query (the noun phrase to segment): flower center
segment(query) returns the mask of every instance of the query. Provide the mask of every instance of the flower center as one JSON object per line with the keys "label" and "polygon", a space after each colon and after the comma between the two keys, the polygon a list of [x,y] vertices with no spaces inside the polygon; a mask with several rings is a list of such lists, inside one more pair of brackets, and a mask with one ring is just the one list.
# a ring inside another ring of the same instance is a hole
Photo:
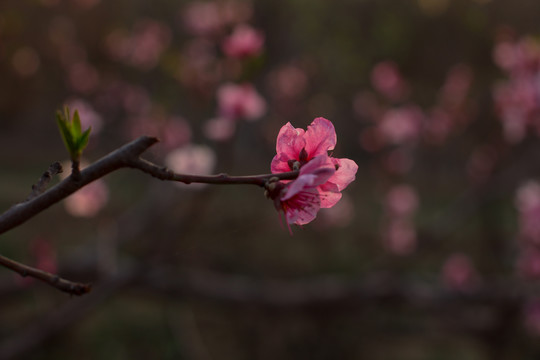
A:
{"label": "flower center", "polygon": [[299,154],[299,159],[297,160],[293,159],[289,159],[287,162],[290,169],[293,171],[299,170],[300,168],[308,162],[308,154],[304,147],[302,149]]}

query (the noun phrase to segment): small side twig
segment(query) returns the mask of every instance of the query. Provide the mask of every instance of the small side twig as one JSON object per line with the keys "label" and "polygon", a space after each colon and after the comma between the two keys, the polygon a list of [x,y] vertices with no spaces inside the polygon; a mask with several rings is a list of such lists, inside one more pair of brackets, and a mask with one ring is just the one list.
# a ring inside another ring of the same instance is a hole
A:
{"label": "small side twig", "polygon": [[26,200],[27,201],[32,199],[39,195],[45,191],[47,186],[54,176],[58,174],[63,172],[62,165],[57,161],[50,165],[46,172],[45,171],[36,184],[32,185],[32,191]]}
{"label": "small side twig", "polygon": [[86,284],[74,282],[61,278],[57,275],[52,274],[29,266],[15,261],[1,255],[0,256],[0,265],[8,268],[18,273],[24,277],[28,276],[42,281],[60,290],[68,293],[72,295],[77,295],[77,296],[85,294],[91,291],[91,284]]}

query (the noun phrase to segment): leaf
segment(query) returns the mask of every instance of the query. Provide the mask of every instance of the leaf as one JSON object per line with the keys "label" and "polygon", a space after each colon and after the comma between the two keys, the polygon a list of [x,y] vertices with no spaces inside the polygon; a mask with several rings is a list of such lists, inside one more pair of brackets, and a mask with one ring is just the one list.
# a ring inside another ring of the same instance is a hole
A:
{"label": "leaf", "polygon": [[91,127],[89,127],[80,137],[78,143],[78,147],[80,152],[82,152],[87,145],[89,140],[89,136],[91,131]]}
{"label": "leaf", "polygon": [[75,138],[77,138],[81,136],[81,124],[79,114],[77,110],[74,111],[73,119],[73,123],[72,132]]}
{"label": "leaf", "polygon": [[72,135],[71,130],[68,124],[62,117],[61,113],[57,113],[57,123],[59,127],[60,132],[65,145],[69,152],[71,153],[75,146],[74,140]]}
{"label": "leaf", "polygon": [[90,127],[82,133],[80,116],[77,110],[74,111],[73,117],[70,116],[69,108],[64,106],[64,112],[58,111],[56,115],[58,126],[63,140],[73,162],[74,161],[78,161],[84,149],[87,145],[89,140],[89,135],[91,131],[91,127]]}

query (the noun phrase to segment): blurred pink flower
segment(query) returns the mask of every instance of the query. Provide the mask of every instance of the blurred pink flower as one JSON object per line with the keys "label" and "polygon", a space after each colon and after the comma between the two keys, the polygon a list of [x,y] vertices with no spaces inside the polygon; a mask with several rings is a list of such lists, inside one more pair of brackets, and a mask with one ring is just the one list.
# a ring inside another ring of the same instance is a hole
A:
{"label": "blurred pink flower", "polygon": [[215,49],[215,44],[210,40],[203,38],[195,38],[184,45],[181,52],[180,65],[177,71],[176,77],[183,85],[196,89],[205,93],[213,89],[217,83],[221,80],[222,73],[220,64],[217,60],[217,55]]}
{"label": "blurred pink flower", "polygon": [[140,86],[124,84],[126,85],[122,86],[121,85],[120,94],[123,107],[128,113],[133,114],[138,114],[138,115],[147,113],[151,110],[152,102],[150,96],[146,88]]}
{"label": "blurred pink flower", "polygon": [[418,197],[415,190],[409,185],[402,184],[400,185],[395,185],[388,190],[384,200],[385,216],[383,219],[382,235],[384,244],[389,251],[397,255],[410,255],[416,248],[416,231],[413,220],[414,216],[419,204]]}
{"label": "blurred pink flower", "polygon": [[[333,124],[325,118],[320,117],[313,120],[306,130],[295,128],[289,123],[283,126],[278,134],[276,146],[276,154],[271,163],[271,169],[272,173],[280,173],[300,169],[316,157],[322,155],[328,155],[328,151],[333,150],[337,142],[337,138]],[[325,193],[320,206],[324,208],[328,208],[333,206],[338,202],[341,197],[341,191],[347,187],[355,178],[358,167],[356,163],[352,160],[344,158],[338,159],[339,158],[330,157],[336,171],[327,181],[319,186],[319,192]]]}
{"label": "blurred pink flower", "polygon": [[[189,144],[180,148],[174,149],[166,156],[165,161],[166,165],[172,170],[177,173],[196,175],[210,175],[214,168],[216,163],[216,156],[213,150],[207,146]],[[179,182],[174,185],[188,189],[200,189],[206,186],[206,184],[184,184]]]}
{"label": "blurred pink flower", "polygon": [[41,65],[40,57],[38,53],[34,48],[30,47],[22,47],[15,51],[12,57],[12,64],[15,71],[19,76],[24,77],[29,77],[35,75],[38,71]]}
{"label": "blurred pink flower", "polygon": [[220,30],[223,25],[223,19],[221,16],[219,7],[217,2],[209,1],[193,1],[183,8],[182,17],[186,29],[195,35],[208,35],[216,33]]}
{"label": "blurred pink flower", "polygon": [[290,65],[286,65],[275,70],[268,75],[268,81],[270,90],[273,96],[277,98],[294,99],[298,98],[305,92],[308,82],[308,78],[304,70],[298,66]]}
{"label": "blurred pink flower", "polygon": [[396,145],[413,142],[417,140],[421,132],[422,123],[424,118],[424,114],[420,108],[416,106],[409,105],[389,110],[384,113],[378,124],[378,130],[381,136],[387,143]]}
{"label": "blurred pink flower", "polygon": [[398,147],[383,155],[381,159],[381,165],[388,173],[392,174],[396,174],[400,175],[405,174],[410,171],[414,164],[414,157],[409,148],[403,147]]}
{"label": "blurred pink flower", "polygon": [[475,148],[470,155],[466,166],[468,175],[473,182],[480,183],[486,180],[492,172],[495,167],[498,158],[498,154],[496,149],[493,146],[481,145]]}
{"label": "blurred pink flower", "polygon": [[540,279],[540,249],[536,248],[537,247],[531,245],[523,244],[521,247],[520,252],[517,259],[516,266],[517,273],[522,277],[528,279]]}
{"label": "blurred pink flower", "polygon": [[244,23],[251,19],[253,14],[253,6],[251,2],[247,1],[243,1],[227,0],[219,3],[220,6],[221,16],[223,20],[226,24],[233,24]]}
{"label": "blurred pink flower", "polygon": [[30,250],[32,255],[35,260],[34,265],[39,269],[51,273],[56,273],[58,268],[56,255],[56,251],[50,241],[42,237],[37,237],[31,242],[30,246]]}
{"label": "blurred pink flower", "polygon": [[225,84],[220,86],[217,92],[217,97],[220,117],[231,119],[240,119],[255,120],[261,117],[266,111],[266,102],[257,92],[251,84],[244,84],[238,85],[230,83]]}
{"label": "blurred pink flower", "polygon": [[540,220],[540,183],[533,181],[529,181],[518,188],[515,201],[516,207],[519,212],[519,232],[522,239],[535,244],[540,245]]}
{"label": "blurred pink flower", "polygon": [[439,145],[443,144],[446,139],[450,133],[454,125],[454,119],[450,113],[443,108],[439,107],[434,107],[429,113],[425,120],[424,133],[424,137],[427,143]]}
{"label": "blurred pink flower", "polygon": [[[29,251],[32,258],[32,266],[40,270],[54,274],[57,273],[58,267],[56,252],[50,241],[45,238],[40,236],[33,239],[29,245]],[[27,286],[36,280],[31,277],[22,277],[16,274],[16,282],[22,286]]]}
{"label": "blurred pink flower", "polygon": [[467,255],[456,253],[449,256],[443,264],[442,277],[445,284],[452,289],[461,290],[468,290],[479,282],[479,276],[471,260]]}
{"label": "blurred pink flower", "polygon": [[528,128],[533,128],[540,136],[540,104],[538,100],[540,96],[540,42],[529,37],[525,37],[517,41],[506,39],[495,46],[494,60],[507,75],[507,80],[499,83],[494,87],[493,94],[496,109],[502,123],[505,139],[510,143],[519,143],[525,136]]}
{"label": "blurred pink flower", "polygon": [[99,179],[82,188],[64,200],[64,205],[67,212],[71,215],[77,217],[93,217],[107,204],[109,196],[108,193],[108,189],[104,181]]}
{"label": "blurred pink flower", "polygon": [[100,75],[97,69],[91,64],[84,61],[80,61],[68,65],[68,83],[71,88],[76,91],[82,93],[87,94],[92,92],[96,90],[100,83]]}
{"label": "blurred pink flower", "polygon": [[161,130],[161,134],[159,138],[162,143],[167,150],[175,148],[180,147],[190,142],[192,134],[190,125],[188,121],[181,117],[174,117],[168,118],[162,126]]}
{"label": "blurred pink flower", "polygon": [[386,199],[386,205],[387,209],[392,215],[397,216],[409,216],[413,214],[416,210],[418,206],[418,197],[416,191],[412,187],[408,185],[403,184],[394,186],[387,192]]}
{"label": "blurred pink flower", "polygon": [[153,20],[144,20],[137,23],[131,33],[121,29],[113,31],[107,36],[106,43],[108,50],[112,57],[125,63],[143,70],[148,70],[154,68],[157,64],[162,54],[168,46],[171,40],[171,30],[167,25]]}
{"label": "blurred pink flower", "polygon": [[91,104],[84,100],[79,98],[74,98],[66,101],[66,105],[73,111],[77,110],[79,114],[82,128],[85,129],[91,127],[92,129],[90,133],[91,136],[95,136],[100,132],[103,125],[103,121],[102,117],[94,108]]}
{"label": "blurred pink flower", "polygon": [[524,305],[523,311],[524,323],[525,327],[530,334],[534,336],[540,336],[540,299],[536,298],[528,301]]}
{"label": "blurred pink flower", "polygon": [[190,142],[192,134],[190,125],[184,118],[177,116],[167,117],[160,114],[133,118],[128,122],[128,132],[130,137],[133,138],[145,135],[157,137],[161,142],[162,147],[166,152],[185,145]]}
{"label": "blurred pink flower", "polygon": [[438,100],[441,105],[448,109],[458,107],[465,102],[466,97],[471,85],[473,78],[473,73],[471,68],[464,64],[459,64],[452,67],[448,72],[444,84],[441,88],[438,95],[439,99]]}
{"label": "blurred pink flower", "polygon": [[225,26],[245,22],[251,18],[253,10],[250,2],[244,1],[194,1],[183,8],[181,15],[185,28],[194,35],[201,36],[211,36],[219,34]]}
{"label": "blurred pink flower", "polygon": [[395,218],[387,222],[383,231],[383,238],[387,249],[391,252],[397,255],[409,255],[415,251],[417,242],[415,228],[413,224],[409,219],[399,218]]}
{"label": "blurred pink flower", "polygon": [[245,24],[241,24],[236,27],[232,33],[232,34],[223,40],[222,45],[223,51],[226,56],[234,58],[245,58],[259,55],[262,50],[264,42],[264,37],[262,33]]}
{"label": "blurred pink flower", "polygon": [[230,139],[234,134],[236,125],[235,122],[227,118],[219,118],[214,118],[207,121],[204,126],[204,133],[206,137],[212,140],[219,141],[225,141]]}
{"label": "blurred pink flower", "polygon": [[378,63],[372,70],[371,75],[371,81],[374,88],[381,94],[391,100],[396,101],[404,98],[407,92],[407,86],[400,73],[395,63],[388,61]]}

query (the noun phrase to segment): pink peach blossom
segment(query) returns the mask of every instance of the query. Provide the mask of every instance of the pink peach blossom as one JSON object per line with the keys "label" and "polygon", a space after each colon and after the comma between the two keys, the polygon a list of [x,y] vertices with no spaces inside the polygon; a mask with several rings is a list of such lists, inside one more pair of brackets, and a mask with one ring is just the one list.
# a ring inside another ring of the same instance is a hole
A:
{"label": "pink peach blossom", "polygon": [[[289,123],[283,126],[278,135],[276,147],[276,154],[271,163],[271,169],[272,173],[281,173],[300,169],[316,157],[322,155],[328,155],[328,151],[333,150],[337,142],[337,138],[333,124],[325,118],[319,117],[313,121],[306,131],[299,128],[295,128]],[[336,171],[326,182],[319,185],[319,191],[326,194],[322,200],[320,206],[324,208],[329,208],[336,204],[341,197],[341,191],[347,187],[355,178],[358,167],[354,161],[349,159],[329,157],[330,161],[334,164]]]}
{"label": "pink peach blossom", "polygon": [[239,85],[228,83],[223,85],[218,89],[217,93],[219,112],[220,116],[229,119],[238,119],[255,120],[261,117],[266,112],[266,102],[257,92],[251,84],[243,84]]}
{"label": "pink peach blossom", "polygon": [[318,188],[334,175],[336,171],[333,163],[327,155],[319,155],[300,169],[300,173],[298,178],[286,184],[280,193],[276,206],[279,210],[283,210],[288,224],[293,224],[302,225],[311,222],[316,216],[327,194],[318,190]]}
{"label": "pink peach blossom", "polygon": [[222,45],[223,51],[226,56],[234,58],[245,58],[259,55],[262,50],[264,42],[264,37],[262,33],[245,24],[241,24],[236,27],[232,33],[232,34],[223,40]]}

